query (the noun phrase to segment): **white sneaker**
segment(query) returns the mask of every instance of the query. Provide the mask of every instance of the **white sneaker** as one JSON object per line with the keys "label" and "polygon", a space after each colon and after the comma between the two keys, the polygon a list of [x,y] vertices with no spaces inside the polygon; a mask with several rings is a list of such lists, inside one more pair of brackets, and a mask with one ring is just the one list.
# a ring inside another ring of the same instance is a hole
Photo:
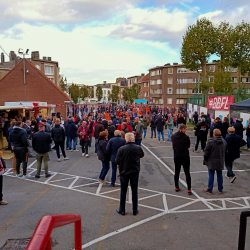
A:
{"label": "white sneaker", "polygon": [[87,153],[85,157],[88,158],[89,156]]}
{"label": "white sneaker", "polygon": [[85,155],[85,153],[82,153],[82,157],[86,156]]}
{"label": "white sneaker", "polygon": [[225,176],[226,178],[231,179],[231,177],[230,177],[226,174]]}
{"label": "white sneaker", "polygon": [[166,143],[165,139],[164,142],[165,143]]}
{"label": "white sneaker", "polygon": [[72,151],[77,152],[80,151],[76,149]]}
{"label": "white sneaker", "polygon": [[57,161],[60,162],[61,160],[59,157]]}
{"label": "white sneaker", "polygon": [[64,159],[65,162],[65,160],[69,160],[68,156],[67,158],[66,156]]}
{"label": "white sneaker", "polygon": [[159,142],[160,144],[160,141]]}

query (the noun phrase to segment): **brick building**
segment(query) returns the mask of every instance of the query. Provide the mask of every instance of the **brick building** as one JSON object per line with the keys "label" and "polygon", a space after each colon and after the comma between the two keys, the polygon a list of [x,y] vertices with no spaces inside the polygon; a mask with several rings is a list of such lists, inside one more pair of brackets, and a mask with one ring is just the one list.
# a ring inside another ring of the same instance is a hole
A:
{"label": "brick building", "polygon": [[[4,106],[5,102],[33,102],[35,101],[46,102],[49,104],[65,104],[65,101],[70,101],[70,97],[66,94],[56,85],[41,71],[36,68],[29,60],[25,59],[25,72],[26,84],[24,84],[23,59],[21,59],[14,68],[7,73],[0,81],[0,106]],[[66,114],[66,104],[61,107],[56,107],[54,112],[60,112],[65,120]]]}
{"label": "brick building", "polygon": [[121,78],[117,78],[116,81],[117,86],[120,88],[120,91],[118,95],[119,96],[118,103],[119,104],[124,104],[123,95],[124,94],[122,94],[125,87],[128,87],[128,80],[125,78],[119,77]]}
{"label": "brick building", "polygon": [[149,74],[147,74],[147,75],[143,77],[138,81],[138,85],[142,86],[141,87],[140,94],[139,98],[142,99],[147,99],[148,103],[149,103],[150,100],[149,95]]}

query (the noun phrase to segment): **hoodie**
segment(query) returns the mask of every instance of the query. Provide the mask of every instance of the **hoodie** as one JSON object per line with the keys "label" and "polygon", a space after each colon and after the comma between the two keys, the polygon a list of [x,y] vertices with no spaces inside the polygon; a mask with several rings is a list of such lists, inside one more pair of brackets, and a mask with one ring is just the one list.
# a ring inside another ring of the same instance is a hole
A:
{"label": "hoodie", "polygon": [[204,153],[204,161],[208,168],[208,169],[212,170],[216,170],[220,171],[224,169],[225,159],[225,157],[227,149],[227,144],[225,140],[224,140],[222,136],[216,136],[209,140],[205,148]]}
{"label": "hoodie", "polygon": [[172,135],[172,142],[174,154],[174,157],[184,157],[189,158],[190,139],[186,134],[180,131],[179,131]]}
{"label": "hoodie", "polygon": [[19,127],[17,127],[15,126],[13,130],[10,133],[10,140],[12,144],[13,147],[14,145],[14,148],[19,147],[27,147],[29,146],[27,138],[27,134],[26,130]]}

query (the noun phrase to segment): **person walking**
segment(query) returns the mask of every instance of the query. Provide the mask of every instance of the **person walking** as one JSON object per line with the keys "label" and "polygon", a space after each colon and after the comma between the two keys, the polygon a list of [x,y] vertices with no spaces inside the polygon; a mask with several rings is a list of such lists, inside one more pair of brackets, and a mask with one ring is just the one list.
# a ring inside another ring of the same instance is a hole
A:
{"label": "person walking", "polygon": [[232,170],[233,168],[233,163],[236,159],[240,158],[240,147],[242,147],[246,145],[246,143],[240,136],[235,134],[235,131],[234,127],[229,127],[228,130],[228,134],[225,138],[225,140],[227,144],[227,150],[225,160],[225,165],[228,171],[227,172],[226,177],[229,178],[231,183],[232,183],[235,181],[236,177]]}
{"label": "person walking", "polygon": [[195,124],[195,126],[198,122],[199,115],[198,114],[196,110],[193,115],[193,120]]}
{"label": "person walking", "polygon": [[59,146],[61,149],[61,151],[65,161],[70,159],[66,157],[65,148],[65,133],[64,129],[60,124],[60,120],[61,119],[57,118],[55,120],[55,125],[52,129],[52,138],[55,144],[56,154],[57,154],[58,162],[61,162],[60,157]]}
{"label": "person walking", "polygon": [[21,177],[20,172],[20,164],[22,163],[23,170],[23,174],[22,178],[27,179],[25,178],[30,178],[30,177],[27,173],[28,151],[29,143],[28,144],[27,134],[26,130],[22,129],[22,123],[21,121],[17,121],[16,123],[15,121],[15,125],[10,133],[10,140],[13,146],[13,150],[16,158],[16,177]]}
{"label": "person walking", "polygon": [[208,170],[209,177],[208,178],[208,187],[207,189],[203,189],[203,192],[210,194],[213,194],[214,176],[216,170],[217,176],[218,190],[220,194],[223,192],[223,180],[222,171],[224,168],[226,151],[227,149],[227,144],[226,142],[221,135],[221,131],[218,129],[214,129],[213,132],[213,137],[208,141],[204,151],[204,164],[207,166]]}
{"label": "person walking", "polygon": [[97,143],[98,149],[98,158],[102,163],[102,168],[101,172],[99,176],[99,183],[102,184],[108,184],[108,181],[105,181],[105,178],[109,170],[109,166],[110,156],[107,152],[106,147],[107,149],[107,144],[108,132],[106,131],[101,131],[99,135],[99,138]]}
{"label": "person walking", "polygon": [[29,144],[28,151],[28,156],[31,157],[36,157],[33,155],[32,144],[32,133],[31,122],[30,120],[26,120],[22,127],[22,128],[26,130],[27,134],[27,139]]}
{"label": "person walking", "polygon": [[180,113],[179,117],[177,119],[177,127],[180,128],[178,127],[182,124],[186,124],[186,120],[184,118],[182,113]]}
{"label": "person walking", "polygon": [[143,119],[143,131],[144,139],[145,139],[147,132],[147,127],[148,127],[150,123],[148,119],[145,117]]}
{"label": "person walking", "polygon": [[132,193],[132,198],[133,214],[134,216],[138,214],[138,186],[140,167],[140,159],[144,157],[144,153],[141,147],[135,144],[135,139],[133,133],[127,133],[125,136],[126,144],[118,149],[116,159],[116,163],[119,167],[120,179],[121,186],[120,197],[120,204],[119,209],[116,210],[118,214],[125,215],[125,210],[126,196],[128,187],[128,183],[130,182]]}
{"label": "person walking", "polygon": [[186,134],[187,127],[183,124],[182,123],[179,127],[179,131],[175,133],[172,137],[172,142],[174,154],[175,172],[174,178],[175,184],[175,191],[178,192],[180,191],[179,182],[179,178],[181,167],[182,165],[183,167],[186,178],[188,193],[190,195],[192,194],[191,187],[190,163],[189,149],[190,147],[190,138]]}
{"label": "person walking", "polygon": [[222,136],[225,140],[226,137],[228,132],[229,125],[229,121],[227,117],[224,117],[224,121],[223,121],[221,130]]}
{"label": "person walking", "polygon": [[174,120],[171,113],[170,115],[169,113],[168,118],[167,124],[168,134],[168,139],[166,140],[171,142],[172,133],[174,128],[174,124],[173,120]]}
{"label": "person walking", "polygon": [[[68,143],[68,150],[71,151],[80,151],[76,149],[77,139],[77,131],[78,129],[74,121],[73,122],[73,118],[70,116],[68,120],[68,122],[66,128],[66,132]],[[73,142],[73,150],[72,147],[72,140]]]}
{"label": "person walking", "polygon": [[210,128],[210,136],[212,139],[213,135],[213,130],[215,129],[219,129],[221,132],[222,128],[222,122],[220,118],[218,116],[214,121],[214,122]]}
{"label": "person walking", "polygon": [[82,120],[81,125],[78,129],[77,133],[80,139],[80,144],[82,147],[82,157],[86,156],[84,157],[88,158],[89,156],[88,152],[89,142],[89,135],[90,133],[88,125],[87,127],[87,122]]}
{"label": "person walking", "polygon": [[151,132],[151,138],[153,138],[153,134],[155,139],[156,137],[156,123],[155,125],[156,120],[154,116],[153,116],[150,122]]}
{"label": "person walking", "polygon": [[196,125],[194,129],[195,131],[196,141],[195,148],[194,152],[199,152],[198,149],[199,143],[201,140],[201,149],[204,151],[206,145],[208,130],[207,122],[206,124],[205,118],[201,118],[201,122]]}
{"label": "person walking", "polygon": [[107,128],[108,134],[108,140],[112,139],[114,137],[114,133],[116,129],[115,125],[112,123],[112,120],[109,120],[108,123],[108,130]]}
{"label": "person walking", "polygon": [[243,120],[244,119],[240,118],[234,123],[235,133],[235,134],[241,136],[239,137],[243,138],[243,131],[245,130],[242,124]]}
{"label": "person walking", "polygon": [[87,125],[89,128],[89,147],[91,147],[92,139],[93,126],[94,122],[92,119],[92,117],[90,114],[88,117]]}
{"label": "person walking", "polygon": [[97,122],[94,127],[94,131],[95,143],[95,153],[98,153],[98,140],[100,135],[100,131],[101,132],[105,130],[103,124],[102,125],[102,120],[100,117],[97,121]]}
{"label": "person walking", "polygon": [[48,173],[48,161],[49,157],[50,145],[52,142],[52,140],[50,134],[45,132],[45,126],[42,124],[40,124],[39,127],[39,132],[36,133],[33,137],[32,142],[33,148],[36,152],[37,153],[36,157],[37,161],[37,173],[35,176],[36,178],[40,178],[41,169],[42,161],[44,164],[45,177],[47,178],[51,176],[52,175]]}
{"label": "person walking", "polygon": [[162,139],[165,143],[164,132],[164,126],[166,122],[164,120],[160,114],[159,116],[155,123],[156,125],[156,127],[158,135],[158,140],[160,144],[161,137],[162,135]]}
{"label": "person walking", "polygon": [[140,122],[139,117],[136,117],[135,120],[135,133],[134,131],[135,137],[135,144],[141,146],[142,137],[143,129],[143,124]]}
{"label": "person walking", "polygon": [[2,157],[3,153],[4,152],[0,151],[0,205],[8,205],[8,202],[3,200],[3,175],[6,170],[6,164],[3,158]]}
{"label": "person walking", "polygon": [[111,187],[115,187],[116,178],[117,166],[115,159],[116,159],[117,152],[120,147],[125,145],[126,143],[125,139],[121,138],[121,131],[117,130],[114,133],[114,137],[109,140],[107,145],[106,150],[109,155],[111,155],[112,172],[111,183]]}

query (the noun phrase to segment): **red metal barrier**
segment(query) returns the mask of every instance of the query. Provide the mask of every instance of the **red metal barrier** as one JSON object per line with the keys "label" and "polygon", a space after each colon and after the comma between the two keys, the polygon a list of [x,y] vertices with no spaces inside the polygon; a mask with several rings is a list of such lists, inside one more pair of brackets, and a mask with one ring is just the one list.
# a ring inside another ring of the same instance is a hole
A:
{"label": "red metal barrier", "polygon": [[75,250],[81,250],[82,248],[81,227],[81,216],[77,214],[67,214],[63,215],[49,215],[45,216],[40,220],[32,237],[27,247],[26,246],[26,250],[52,250],[51,241],[51,237],[50,237],[53,229],[58,227],[62,227],[63,226],[74,222],[75,224]]}

